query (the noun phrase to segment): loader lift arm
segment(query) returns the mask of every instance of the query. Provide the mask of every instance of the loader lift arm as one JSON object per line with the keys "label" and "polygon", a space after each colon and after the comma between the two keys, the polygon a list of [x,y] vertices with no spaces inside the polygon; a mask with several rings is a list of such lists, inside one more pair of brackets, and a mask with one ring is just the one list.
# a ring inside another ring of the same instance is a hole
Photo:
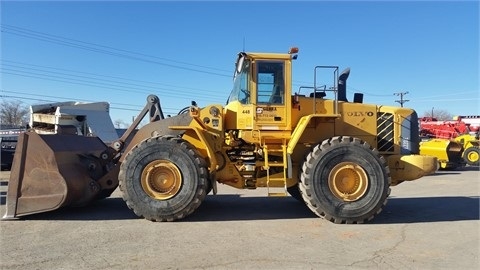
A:
{"label": "loader lift arm", "polygon": [[118,161],[119,156],[118,154],[125,148],[126,144],[133,136],[133,132],[138,126],[145,117],[148,112],[149,114],[150,122],[153,122],[165,119],[163,112],[161,108],[160,103],[158,96],[154,95],[149,95],[147,98],[147,102],[143,109],[137,116],[129,127],[119,139],[111,143],[110,147],[113,151],[108,152],[108,156],[110,159],[114,159]]}

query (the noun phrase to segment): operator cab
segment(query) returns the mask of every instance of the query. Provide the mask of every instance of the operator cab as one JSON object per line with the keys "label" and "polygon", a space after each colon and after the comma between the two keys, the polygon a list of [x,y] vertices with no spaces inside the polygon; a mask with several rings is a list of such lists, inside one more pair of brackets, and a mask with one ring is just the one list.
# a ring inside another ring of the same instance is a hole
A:
{"label": "operator cab", "polygon": [[[257,87],[257,98],[253,102],[257,104],[270,105],[284,104],[285,96],[284,61],[257,61],[255,70],[257,71],[255,75]],[[238,101],[242,104],[252,104],[251,96],[252,92],[250,88],[251,60],[246,60],[238,73],[235,76],[233,89],[230,95],[228,102]]]}
{"label": "operator cab", "polygon": [[291,108],[291,60],[297,58],[293,54],[299,51],[297,50],[287,54],[247,53],[243,52],[238,55],[235,71],[233,88],[226,105],[226,115],[225,124],[227,129],[258,130],[291,130],[290,122],[288,121]]}

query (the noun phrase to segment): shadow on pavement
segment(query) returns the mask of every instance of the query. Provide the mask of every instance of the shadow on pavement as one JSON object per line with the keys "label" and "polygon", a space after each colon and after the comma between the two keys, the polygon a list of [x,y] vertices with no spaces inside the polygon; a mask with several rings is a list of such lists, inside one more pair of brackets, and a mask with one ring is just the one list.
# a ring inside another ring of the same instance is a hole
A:
{"label": "shadow on pavement", "polygon": [[408,198],[396,198],[394,197],[389,199],[387,204],[384,209],[371,223],[376,224],[414,223],[424,223],[435,222],[456,221],[479,220],[480,216],[480,197],[430,197]]}
{"label": "shadow on pavement", "polygon": [[480,171],[480,167],[476,166],[467,166],[462,168],[447,170],[439,170],[433,174],[427,176],[434,176],[451,175],[458,175],[462,173],[462,171]]}
{"label": "shadow on pavement", "polygon": [[[233,221],[250,220],[302,219],[317,218],[303,203],[296,200],[291,197],[281,198],[255,197],[241,197],[237,195],[209,195],[198,209],[191,215],[179,222]],[[432,197],[410,198],[395,198],[390,198],[383,211],[367,224],[387,224],[420,223],[456,221],[479,220],[480,204],[480,197]],[[65,208],[50,212],[22,217],[21,220],[113,220],[138,219],[138,217],[129,209],[121,198],[108,198],[81,208]]]}
{"label": "shadow on pavement", "polygon": [[291,197],[241,197],[237,195],[211,195],[206,199],[193,215],[187,217],[186,221],[225,221],[248,220],[264,220],[285,219],[316,218],[316,215],[309,210],[305,204]]}

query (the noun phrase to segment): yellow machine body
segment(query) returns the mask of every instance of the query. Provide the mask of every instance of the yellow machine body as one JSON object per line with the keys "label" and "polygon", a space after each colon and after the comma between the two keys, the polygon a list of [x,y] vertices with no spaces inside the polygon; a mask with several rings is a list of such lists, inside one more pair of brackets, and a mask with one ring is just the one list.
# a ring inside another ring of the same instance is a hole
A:
{"label": "yellow machine body", "polygon": [[[56,209],[63,206],[83,204],[94,199],[106,197],[119,185],[127,204],[138,215],[151,220],[166,221],[181,219],[194,211],[211,189],[215,194],[217,182],[241,189],[266,188],[268,196],[292,196],[305,201],[310,209],[320,216],[337,223],[361,223],[369,220],[381,211],[392,186],[433,173],[436,169],[437,158],[419,154],[418,117],[412,109],[363,103],[361,94],[355,94],[354,102],[348,102],[346,95],[346,81],[350,72],[349,68],[340,74],[335,66],[316,66],[314,85],[294,91],[292,87],[292,62],[296,57],[296,50],[287,53],[239,53],[237,60],[233,89],[226,105],[214,104],[201,107],[193,105],[186,112],[170,118],[164,118],[157,97],[148,96],[147,105],[121,139],[108,146],[96,142],[91,144],[79,136],[70,135],[67,139],[58,135],[29,135],[44,146],[42,163],[37,163],[39,152],[30,150],[36,147],[26,139],[17,150],[10,181],[7,218]],[[31,211],[19,211],[31,207],[41,198],[49,198],[55,190],[44,184],[52,177],[49,173],[36,174],[38,170],[54,173],[61,190],[52,203]],[[316,76],[329,71],[328,78],[333,78],[328,86],[319,83]],[[83,141],[82,149],[65,147],[62,156],[56,145],[78,144]],[[150,123],[137,130],[138,123],[150,112]],[[299,93],[306,88],[310,93]]]}

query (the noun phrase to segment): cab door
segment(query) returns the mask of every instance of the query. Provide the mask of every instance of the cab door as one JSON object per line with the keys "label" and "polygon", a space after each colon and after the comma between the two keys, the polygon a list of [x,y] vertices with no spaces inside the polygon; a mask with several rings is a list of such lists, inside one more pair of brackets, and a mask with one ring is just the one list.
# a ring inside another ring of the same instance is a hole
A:
{"label": "cab door", "polygon": [[286,75],[287,65],[289,62],[274,60],[256,60],[254,66],[254,77],[253,75],[255,93],[256,99],[253,103],[255,112],[254,121],[255,130],[290,130],[290,124],[288,120],[289,112],[289,106],[292,98],[287,90],[287,80],[289,83],[290,77]]}

